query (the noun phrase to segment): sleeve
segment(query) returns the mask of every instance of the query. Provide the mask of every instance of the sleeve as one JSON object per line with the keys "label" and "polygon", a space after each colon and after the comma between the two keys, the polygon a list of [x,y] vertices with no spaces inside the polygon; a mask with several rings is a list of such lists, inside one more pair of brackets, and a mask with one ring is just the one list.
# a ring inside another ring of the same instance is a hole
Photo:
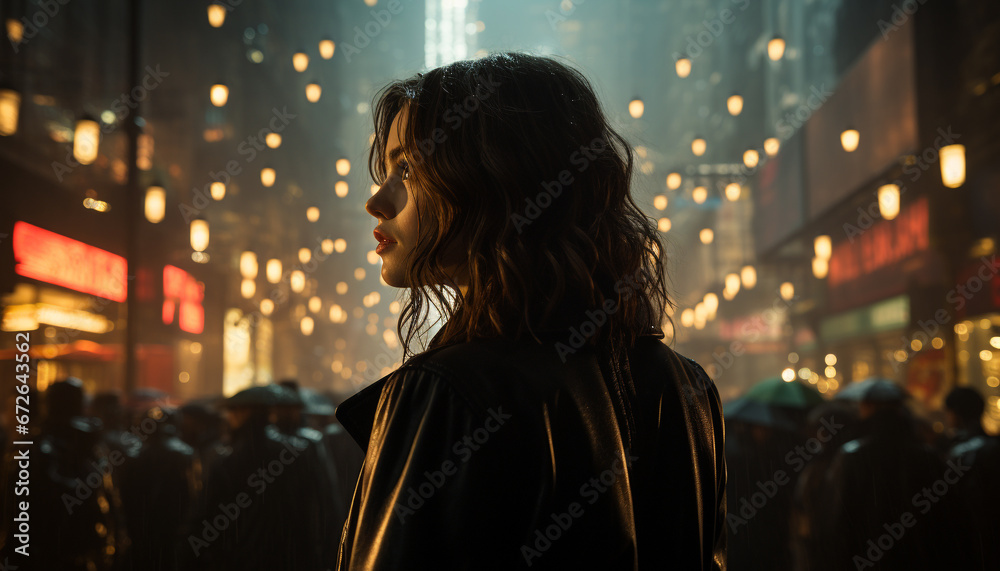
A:
{"label": "sleeve", "polygon": [[517,495],[530,496],[526,480],[510,471],[511,445],[514,419],[501,407],[474,407],[438,374],[422,369],[407,369],[392,377],[385,385],[375,416],[369,447],[340,546],[338,569],[345,571],[376,571],[427,567],[431,563],[442,569],[473,569],[494,568],[510,555],[502,546],[509,546],[511,525],[501,525],[502,515]]}

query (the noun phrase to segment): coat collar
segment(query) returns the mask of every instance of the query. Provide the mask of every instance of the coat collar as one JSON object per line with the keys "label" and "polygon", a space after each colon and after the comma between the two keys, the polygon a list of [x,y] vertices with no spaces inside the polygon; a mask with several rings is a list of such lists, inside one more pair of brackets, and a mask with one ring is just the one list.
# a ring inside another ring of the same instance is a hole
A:
{"label": "coat collar", "polygon": [[[343,402],[336,410],[335,415],[340,423],[365,452],[367,451],[376,412],[383,388],[388,379],[400,369],[397,369],[368,386]],[[664,338],[664,331],[652,325],[648,330],[640,334],[640,337]],[[424,356],[444,348],[440,347],[418,354]],[[545,332],[559,333],[560,329],[549,329]]]}

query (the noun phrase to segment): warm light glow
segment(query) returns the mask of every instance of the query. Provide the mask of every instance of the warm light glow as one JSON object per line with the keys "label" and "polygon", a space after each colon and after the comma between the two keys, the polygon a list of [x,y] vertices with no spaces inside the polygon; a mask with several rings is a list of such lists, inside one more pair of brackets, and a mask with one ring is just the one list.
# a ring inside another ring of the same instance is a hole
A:
{"label": "warm light glow", "polygon": [[334,244],[332,239],[326,238],[321,243],[321,249],[324,254],[331,254],[334,250]]}
{"label": "warm light glow", "polygon": [[270,148],[275,149],[281,146],[282,140],[282,135],[273,132],[266,135],[265,140],[266,145]]}
{"label": "warm light glow", "polygon": [[0,89],[0,136],[8,136],[13,135],[17,132],[18,126],[21,97],[19,92],[9,89]]}
{"label": "warm light glow", "polygon": [[364,279],[366,275],[366,272],[364,268],[360,267],[356,268],[354,272],[354,276],[356,280],[360,281]]}
{"label": "warm light glow", "polygon": [[94,162],[98,154],[100,131],[99,125],[96,121],[89,119],[82,119],[77,122],[74,136],[73,153],[74,158],[81,164],[88,165]]}
{"label": "warm light glow", "polygon": [[780,148],[780,140],[774,137],[769,138],[765,139],[763,146],[766,154],[769,156],[775,156],[779,152]]}
{"label": "warm light glow", "polygon": [[755,149],[750,149],[745,151],[743,155],[743,161],[746,167],[751,169],[756,167],[759,161],[759,154]]}
{"label": "warm light glow", "polygon": [[726,198],[730,201],[735,201],[739,200],[741,193],[741,186],[737,183],[733,182],[728,184],[725,188],[725,194]]}
{"label": "warm light glow", "polygon": [[699,236],[700,241],[704,244],[709,244],[713,241],[714,237],[714,233],[712,229],[708,228],[705,228],[700,231]]}
{"label": "warm light glow", "polygon": [[790,368],[785,368],[781,374],[781,378],[786,382],[793,382],[796,376],[794,369]]}
{"label": "warm light glow", "polygon": [[209,229],[208,222],[203,219],[194,219],[190,225],[190,242],[193,249],[198,252],[202,252],[207,248],[209,241]]}
{"label": "warm light glow", "polygon": [[329,318],[332,323],[344,323],[347,319],[347,315],[340,305],[336,304],[332,304],[329,310]]}
{"label": "warm light glow", "polygon": [[165,190],[160,186],[151,186],[147,189],[144,206],[145,216],[148,221],[155,224],[161,222],[165,216]]}
{"label": "warm light glow", "polygon": [[668,202],[667,196],[659,195],[654,198],[653,204],[656,209],[661,211],[667,208]]}
{"label": "warm light glow", "polygon": [[308,308],[310,312],[314,313],[318,313],[322,308],[322,299],[318,296],[312,296],[308,301]]}
{"label": "warm light glow", "polygon": [[790,282],[785,282],[780,285],[779,292],[782,299],[787,301],[792,299],[795,294],[795,290],[794,285]]}
{"label": "warm light glow", "polygon": [[812,267],[813,275],[818,279],[823,279],[827,276],[829,268],[829,263],[828,259],[816,257],[812,259]]}
{"label": "warm light glow", "polygon": [[692,153],[697,156],[701,156],[705,153],[707,148],[707,144],[705,139],[699,137],[693,140],[691,145]]}
{"label": "warm light glow", "polygon": [[732,94],[727,100],[727,108],[730,114],[734,116],[738,116],[741,112],[743,108],[743,96],[736,94]]}
{"label": "warm light glow", "polygon": [[709,292],[703,298],[703,302],[705,305],[708,319],[714,319],[717,310],[719,306],[719,301],[718,297],[715,293]]}
{"label": "warm light glow", "polygon": [[814,248],[815,256],[820,259],[829,260],[832,255],[832,241],[830,235],[819,235],[814,240]]}
{"label": "warm light glow", "polygon": [[707,198],[707,189],[702,186],[697,186],[692,191],[692,200],[697,204],[703,204]]}
{"label": "warm light glow", "polygon": [[334,247],[335,251],[339,253],[343,253],[346,249],[347,244],[345,239],[339,238],[334,241]]}
{"label": "warm light glow", "polygon": [[293,55],[293,65],[294,69],[298,72],[303,72],[307,69],[309,62],[309,58],[307,54],[303,52],[298,52]]}
{"label": "warm light glow", "polygon": [[343,158],[337,160],[335,164],[336,172],[341,176],[345,176],[349,174],[351,166],[350,160]]}
{"label": "warm light glow", "polygon": [[306,85],[306,97],[309,102],[316,102],[321,98],[322,89],[320,85],[316,82],[312,82]]}
{"label": "warm light glow", "polygon": [[268,282],[275,284],[281,280],[282,274],[282,262],[278,259],[269,259],[265,267],[265,272]]}
{"label": "warm light glow", "polygon": [[681,317],[681,324],[685,327],[691,327],[694,323],[694,311],[690,308],[683,310]]}
{"label": "warm light glow", "polygon": [[210,193],[213,199],[219,201],[223,199],[226,193],[226,187],[224,183],[220,182],[213,182],[210,186]]}
{"label": "warm light glow", "polygon": [[770,40],[767,45],[767,51],[769,59],[776,61],[782,58],[785,50],[785,41],[781,38],[776,36]]}
{"label": "warm light glow", "polygon": [[328,60],[332,58],[334,54],[335,50],[335,44],[332,40],[328,39],[324,39],[319,42],[319,52],[322,58]]}
{"label": "warm light glow", "polygon": [[630,115],[634,118],[639,118],[643,115],[644,111],[644,104],[642,100],[638,98],[636,98],[629,103],[628,107]]}
{"label": "warm light glow", "polygon": [[314,322],[312,318],[308,316],[306,316],[301,319],[300,324],[301,332],[307,336],[311,335],[314,329]]}
{"label": "warm light glow", "polygon": [[964,183],[966,176],[966,170],[965,149],[964,145],[956,144],[945,146],[940,149],[940,156],[942,177],[942,181],[945,186],[949,188],[958,188]]}
{"label": "warm light glow", "polygon": [[271,315],[274,309],[274,301],[268,298],[264,298],[260,303],[260,311],[265,317]]}
{"label": "warm light glow", "polygon": [[684,78],[688,77],[691,71],[692,67],[691,60],[687,58],[679,58],[675,64],[675,70],[679,78]]}
{"label": "warm light glow", "polygon": [[843,149],[848,152],[852,152],[856,150],[859,144],[860,135],[858,131],[854,129],[847,129],[841,133],[840,137]]}
{"label": "warm light glow", "polygon": [[665,217],[659,219],[657,224],[659,232],[669,232],[672,226],[671,220]]}
{"label": "warm light glow", "polygon": [[739,291],[741,283],[741,279],[739,274],[734,273],[730,273],[725,276],[724,281],[724,289],[731,292],[735,294]]}
{"label": "warm light glow", "polygon": [[320,211],[318,207],[312,206],[307,209],[306,214],[307,220],[310,222],[315,222],[319,219],[320,215]]}
{"label": "warm light glow", "polygon": [[298,252],[298,258],[300,263],[304,264],[308,263],[311,259],[312,255],[310,248],[302,247]]}
{"label": "warm light glow", "polygon": [[886,220],[892,220],[896,218],[900,210],[900,190],[898,185],[894,184],[887,184],[880,187],[877,192],[880,215]]}
{"label": "warm light glow", "polygon": [[221,84],[214,84],[210,90],[210,99],[213,104],[218,107],[222,107],[227,103],[229,91],[228,86]]}
{"label": "warm light glow", "polygon": [[276,174],[275,169],[268,167],[261,169],[260,176],[261,182],[264,187],[271,187],[275,182],[276,178]]}
{"label": "warm light glow", "polygon": [[336,195],[342,198],[347,196],[349,188],[348,187],[348,183],[345,181],[337,181],[334,186]]}
{"label": "warm light glow", "polygon": [[28,278],[64,287],[119,302],[125,302],[127,295],[127,264],[123,257],[18,220],[14,225],[12,240],[14,258],[17,262],[14,268],[15,273]]}
{"label": "warm light glow", "polygon": [[336,283],[336,292],[341,295],[346,294],[349,288],[348,284],[343,281]]}
{"label": "warm light glow", "polygon": [[241,253],[239,264],[241,276],[246,279],[255,279],[258,273],[258,266],[257,257],[255,253],[251,251],[245,251]]}
{"label": "warm light glow", "polygon": [[747,265],[742,268],[740,274],[740,280],[744,288],[748,290],[752,289],[755,287],[757,280],[757,274],[755,268],[751,265]]}
{"label": "warm light glow", "polygon": [[241,283],[241,294],[243,298],[249,299],[253,297],[255,293],[256,287],[255,281],[252,279],[243,279]]}
{"label": "warm light glow", "polygon": [[290,287],[294,293],[300,293],[304,290],[306,281],[305,274],[300,270],[295,270],[290,273],[289,277]]}
{"label": "warm light glow", "polygon": [[666,181],[666,185],[669,190],[675,190],[680,187],[682,182],[682,178],[680,174],[675,172],[673,172],[667,175]]}
{"label": "warm light glow", "polygon": [[22,22],[14,18],[8,18],[6,21],[6,30],[8,37],[13,44],[18,44],[22,41],[24,32],[24,26]]}
{"label": "warm light glow", "polygon": [[211,26],[215,28],[221,27],[224,23],[226,16],[226,10],[224,6],[220,4],[214,3],[208,6],[207,10],[208,20]]}

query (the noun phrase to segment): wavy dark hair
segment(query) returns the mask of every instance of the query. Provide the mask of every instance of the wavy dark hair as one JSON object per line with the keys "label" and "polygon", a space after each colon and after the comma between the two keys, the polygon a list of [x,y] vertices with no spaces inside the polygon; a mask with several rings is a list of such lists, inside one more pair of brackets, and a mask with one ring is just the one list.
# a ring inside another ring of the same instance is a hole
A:
{"label": "wavy dark hair", "polygon": [[[375,134],[368,161],[369,174],[380,184],[386,179],[385,146],[396,114],[404,112],[408,125],[400,143],[407,159],[418,216],[418,242],[406,263],[406,283],[410,293],[396,326],[407,357],[415,334],[426,329],[431,302],[446,321],[427,349],[485,337],[532,338],[540,344],[542,331],[576,328],[591,319],[597,330],[586,338],[589,345],[606,342],[629,347],[640,332],[662,325],[671,302],[667,290],[664,253],[655,222],[641,211],[630,194],[634,160],[632,147],[609,123],[590,83],[580,72],[554,59],[516,52],[500,52],[474,60],[460,61],[388,84],[377,93],[373,101]],[[464,297],[454,289],[452,279],[444,272],[440,257],[455,240],[465,245],[469,287]],[[602,310],[605,320],[593,316]]]}

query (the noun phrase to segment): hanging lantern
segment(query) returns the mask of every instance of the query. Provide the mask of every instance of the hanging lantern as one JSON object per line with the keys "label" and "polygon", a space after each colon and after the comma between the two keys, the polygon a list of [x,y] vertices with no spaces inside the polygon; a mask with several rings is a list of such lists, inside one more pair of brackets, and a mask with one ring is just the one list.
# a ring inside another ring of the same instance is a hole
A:
{"label": "hanging lantern", "polygon": [[692,191],[692,200],[697,204],[702,204],[706,201],[707,197],[707,189],[703,186],[697,186]]}
{"label": "hanging lantern", "polygon": [[322,90],[321,86],[315,81],[306,85],[306,97],[309,102],[316,102],[320,99]]}
{"label": "hanging lantern", "polygon": [[738,116],[741,112],[743,108],[743,97],[738,94],[732,94],[727,100],[727,108],[729,112],[732,116]]}
{"label": "hanging lantern", "polygon": [[840,137],[843,149],[847,152],[852,152],[858,148],[860,136],[858,131],[854,129],[847,129],[841,133]]}
{"label": "hanging lantern", "polygon": [[164,219],[165,213],[165,191],[162,186],[155,185],[149,187],[146,192],[144,207],[145,216],[150,223],[159,223]]}
{"label": "hanging lantern", "polygon": [[782,58],[785,50],[785,42],[780,36],[776,36],[770,40],[767,45],[767,51],[769,59],[776,61]]}
{"label": "hanging lantern", "polygon": [[273,311],[275,306],[273,300],[266,298],[260,301],[260,310],[262,314],[266,317],[270,315]]}
{"label": "hanging lantern", "polygon": [[886,220],[893,220],[899,214],[900,208],[900,190],[897,184],[887,184],[881,186],[877,192],[877,197],[881,216]]}
{"label": "hanging lantern", "polygon": [[208,20],[211,26],[215,28],[221,27],[224,23],[226,16],[226,11],[225,7],[217,3],[213,3],[208,6],[207,10]]}
{"label": "hanging lantern", "polygon": [[773,156],[777,155],[780,149],[780,140],[774,137],[770,137],[765,140],[763,145],[765,152],[768,156]]}
{"label": "hanging lantern", "polygon": [[248,299],[252,298],[255,295],[256,287],[255,281],[252,279],[243,279],[241,282],[241,294],[243,298]]}
{"label": "hanging lantern", "polygon": [[693,140],[691,145],[692,153],[696,156],[702,156],[706,152],[707,146],[705,139],[698,137]]}
{"label": "hanging lantern", "polygon": [[750,169],[755,168],[759,162],[759,154],[755,149],[750,149],[745,151],[743,155],[743,161],[746,167]]}
{"label": "hanging lantern", "polygon": [[19,115],[19,111],[21,99],[20,93],[11,89],[0,89],[0,136],[10,136],[16,134],[18,127]]}
{"label": "hanging lantern", "polygon": [[334,54],[335,48],[335,44],[332,40],[328,39],[324,39],[319,42],[319,52],[322,58],[328,60],[332,58]]}
{"label": "hanging lantern", "polygon": [[675,190],[680,187],[682,182],[682,178],[680,174],[676,172],[673,172],[667,175],[666,181],[666,185],[669,190]]}
{"label": "hanging lantern", "polygon": [[224,183],[216,181],[210,184],[210,193],[213,199],[220,201],[225,197],[226,191],[226,187]]}
{"label": "hanging lantern", "polygon": [[699,236],[700,241],[704,244],[711,244],[714,238],[714,233],[712,229],[708,228],[705,228],[700,231]]}
{"label": "hanging lantern", "polygon": [[668,204],[667,196],[659,195],[654,198],[653,205],[658,210],[665,210]]}
{"label": "hanging lantern", "polygon": [[690,73],[692,68],[692,64],[690,59],[685,57],[681,57],[676,61],[675,65],[675,69],[677,74],[679,78],[684,78],[688,77]]}
{"label": "hanging lantern", "polygon": [[740,274],[740,280],[744,288],[748,290],[752,289],[755,287],[757,280],[757,273],[753,265],[747,265],[742,268]]}
{"label": "hanging lantern", "polygon": [[643,115],[644,111],[644,104],[642,100],[638,98],[636,98],[629,102],[628,109],[631,117],[635,118],[639,118]]}
{"label": "hanging lantern", "polygon": [[957,188],[964,184],[966,173],[965,146],[958,144],[945,146],[940,149],[940,156],[942,177],[942,181],[945,186],[949,188]]}
{"label": "hanging lantern", "polygon": [[87,165],[93,163],[96,159],[98,154],[100,131],[99,125],[95,120],[88,118],[83,118],[77,122],[74,136],[73,153],[74,157],[80,164]]}
{"label": "hanging lantern", "polygon": [[739,291],[740,287],[741,281],[740,275],[734,273],[730,273],[725,276],[724,281],[724,289],[731,292],[735,295]]}
{"label": "hanging lantern", "polygon": [[290,281],[290,286],[293,292],[300,293],[304,290],[306,281],[304,272],[300,270],[296,270],[290,273],[289,279]]}
{"label": "hanging lantern", "polygon": [[694,311],[690,308],[689,308],[682,311],[681,316],[681,324],[686,327],[691,327],[694,323]]}
{"label": "hanging lantern", "polygon": [[318,207],[314,206],[307,208],[306,215],[308,222],[315,222],[319,219],[320,215],[320,211]]}
{"label": "hanging lantern", "polygon": [[351,164],[349,160],[345,158],[337,160],[335,164],[336,169],[337,173],[341,176],[345,176],[350,173]]}
{"label": "hanging lantern", "polygon": [[707,313],[707,318],[710,320],[714,319],[719,305],[719,301],[718,296],[714,293],[710,292],[705,294],[703,300]]}
{"label": "hanging lantern", "polygon": [[294,69],[298,72],[303,72],[307,69],[309,62],[309,58],[307,54],[301,51],[293,54],[293,65]]}
{"label": "hanging lantern", "polygon": [[261,170],[260,176],[261,182],[264,187],[270,187],[274,185],[276,178],[276,173],[274,169],[269,167],[266,167]]}
{"label": "hanging lantern", "polygon": [[278,259],[269,259],[265,267],[265,272],[268,282],[275,284],[279,283],[281,281],[282,273],[282,262]]}
{"label": "hanging lantern", "polygon": [[273,132],[266,135],[265,140],[266,145],[270,148],[275,149],[281,145],[282,141],[282,135]]}
{"label": "hanging lantern", "polygon": [[820,259],[829,260],[832,255],[832,241],[830,235],[819,235],[814,240],[814,248],[815,256]]}
{"label": "hanging lantern", "polygon": [[308,301],[308,308],[310,312],[314,313],[318,313],[322,308],[322,299],[318,296],[312,296]]}
{"label": "hanging lantern", "polygon": [[817,257],[812,259],[812,267],[813,275],[818,279],[823,279],[827,276],[829,267],[829,263],[827,259]]}
{"label": "hanging lantern", "polygon": [[306,316],[301,319],[300,323],[300,327],[303,334],[304,335],[308,336],[312,334],[314,327],[314,321],[310,316]]}
{"label": "hanging lantern", "polygon": [[783,300],[788,301],[792,299],[795,294],[795,290],[794,285],[790,282],[785,282],[780,285],[779,291],[780,295]]}
{"label": "hanging lantern", "polygon": [[213,105],[217,107],[222,107],[227,103],[229,91],[228,87],[223,84],[214,84],[210,90],[210,99]]}
{"label": "hanging lantern", "polygon": [[672,224],[669,218],[664,217],[659,219],[657,225],[658,231],[663,232],[669,232],[672,226]]}
{"label": "hanging lantern", "polygon": [[258,273],[258,266],[257,257],[255,253],[251,251],[245,251],[241,253],[239,265],[241,276],[245,279],[255,279]]}
{"label": "hanging lantern", "polygon": [[197,252],[205,252],[209,243],[209,226],[207,221],[199,218],[192,221],[190,227],[190,239],[191,247]]}
{"label": "hanging lantern", "polygon": [[306,264],[311,260],[312,256],[311,249],[304,247],[299,250],[298,254],[298,258],[301,264]]}

